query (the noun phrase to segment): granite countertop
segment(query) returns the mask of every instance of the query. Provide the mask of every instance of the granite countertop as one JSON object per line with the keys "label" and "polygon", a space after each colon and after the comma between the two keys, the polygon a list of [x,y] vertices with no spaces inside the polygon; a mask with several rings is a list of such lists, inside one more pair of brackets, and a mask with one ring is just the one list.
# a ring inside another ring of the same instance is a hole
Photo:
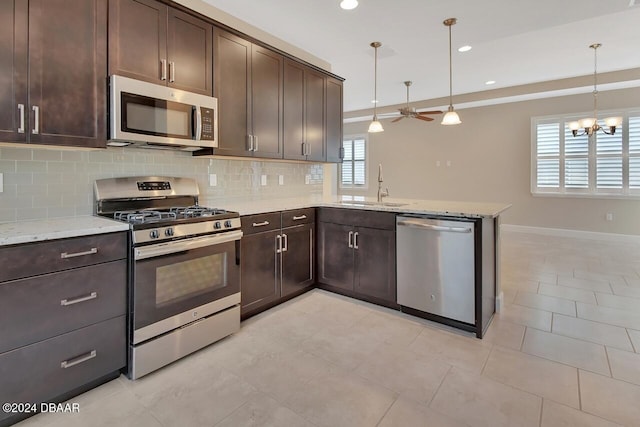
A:
{"label": "granite countertop", "polygon": [[352,196],[340,196],[324,197],[320,195],[314,195],[305,197],[263,200],[217,200],[210,203],[200,202],[204,205],[210,204],[225,209],[237,211],[242,215],[246,215],[285,210],[312,207],[334,207],[393,212],[398,213],[427,214],[450,216],[473,217],[496,217],[509,208],[511,204],[429,200],[385,198],[380,205],[375,198]]}
{"label": "granite countertop", "polygon": [[19,222],[0,223],[0,246],[33,242],[106,233],[128,230],[130,225],[105,218],[93,216],[82,216],[78,217],[40,220]]}

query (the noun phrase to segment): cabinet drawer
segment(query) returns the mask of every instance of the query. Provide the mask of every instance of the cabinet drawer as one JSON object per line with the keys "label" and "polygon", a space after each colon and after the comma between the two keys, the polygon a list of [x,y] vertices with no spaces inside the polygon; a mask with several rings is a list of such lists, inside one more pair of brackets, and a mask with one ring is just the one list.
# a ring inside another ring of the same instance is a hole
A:
{"label": "cabinet drawer", "polygon": [[[126,340],[125,315],[116,318],[87,327],[0,355],[0,376],[2,383],[0,390],[0,402],[45,402],[126,366]],[[0,422],[10,414],[0,412]]]}
{"label": "cabinet drawer", "polygon": [[347,225],[358,226],[382,229],[395,230],[395,213],[353,209],[347,208],[318,208],[318,221]]}
{"label": "cabinet drawer", "polygon": [[315,208],[307,208],[305,209],[288,210],[282,212],[282,228],[298,225],[309,223],[313,223],[315,220]]}
{"label": "cabinet drawer", "polygon": [[280,229],[281,225],[281,221],[280,212],[272,212],[268,213],[242,216],[241,218],[242,230],[245,235]]}
{"label": "cabinet drawer", "polygon": [[127,313],[126,304],[127,264],[126,259],[107,263],[7,282],[0,284],[0,353],[26,345]]}
{"label": "cabinet drawer", "polygon": [[127,258],[127,232],[95,235],[25,244],[0,248],[0,257],[3,263],[3,267],[0,271],[0,282],[42,274]]}

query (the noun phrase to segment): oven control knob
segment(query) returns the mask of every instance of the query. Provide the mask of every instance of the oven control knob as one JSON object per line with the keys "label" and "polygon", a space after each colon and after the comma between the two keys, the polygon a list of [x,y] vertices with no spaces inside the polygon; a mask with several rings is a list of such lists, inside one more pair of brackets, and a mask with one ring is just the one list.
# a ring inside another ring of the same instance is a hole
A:
{"label": "oven control knob", "polygon": [[159,238],[159,234],[158,230],[151,230],[149,236],[150,234],[150,238],[155,239]]}
{"label": "oven control knob", "polygon": [[217,229],[221,229],[222,227],[220,222],[218,221],[216,221],[214,225],[214,228]]}
{"label": "oven control knob", "polygon": [[165,236],[170,237],[174,235],[174,231],[173,228],[168,228],[166,229],[165,230]]}
{"label": "oven control knob", "polygon": [[226,220],[228,221],[225,221],[224,225],[227,229],[228,228],[232,227],[232,222],[230,220]]}

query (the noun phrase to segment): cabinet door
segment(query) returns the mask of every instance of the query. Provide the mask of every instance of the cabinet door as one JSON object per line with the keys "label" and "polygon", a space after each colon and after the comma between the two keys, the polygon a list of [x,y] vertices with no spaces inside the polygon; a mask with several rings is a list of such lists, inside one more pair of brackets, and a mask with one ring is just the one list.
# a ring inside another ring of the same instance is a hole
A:
{"label": "cabinet door", "polygon": [[300,226],[288,227],[282,229],[283,240],[285,249],[282,253],[282,296],[285,296],[310,286],[313,282],[313,235],[314,229],[313,224],[305,224]]}
{"label": "cabinet door", "polygon": [[326,79],[324,75],[308,68],[305,73],[305,141],[307,144],[307,160],[316,161],[325,161],[325,136],[324,132],[325,122],[325,85]]}
{"label": "cabinet door", "polygon": [[353,231],[354,227],[346,225],[341,225],[332,223],[318,222],[318,260],[319,282],[347,290],[353,291],[354,279],[354,251],[350,246],[349,232]]}
{"label": "cabinet door", "polygon": [[29,5],[29,93],[31,110],[30,139],[32,143],[96,147],[106,147],[106,74],[107,0],[70,1],[66,0],[30,0]]}
{"label": "cabinet door", "polygon": [[356,268],[355,289],[356,293],[394,303],[396,299],[396,263],[395,252],[396,240],[394,231],[359,227],[356,230],[355,249]]}
{"label": "cabinet door", "polygon": [[251,58],[251,110],[252,134],[254,138],[254,155],[258,157],[283,158],[282,143],[282,91],[283,57],[277,53],[253,44]]}
{"label": "cabinet door", "polygon": [[278,264],[280,257],[276,254],[277,236],[281,233],[279,229],[273,231],[246,236],[242,238],[241,247],[241,313],[244,314],[257,309],[274,301],[280,297],[280,288],[277,278]]}
{"label": "cabinet door", "polygon": [[304,66],[298,63],[286,59],[284,66],[284,104],[283,108],[284,130],[284,158],[292,160],[305,160],[304,147],[304,122],[305,118],[304,105]]}
{"label": "cabinet door", "polygon": [[167,6],[153,0],[109,0],[109,74],[117,74],[162,85],[166,84],[167,68],[162,66],[167,60]]}
{"label": "cabinet door", "polygon": [[[26,142],[28,123],[27,86],[27,48],[28,26],[28,0],[0,1],[0,141],[7,142]],[[19,110],[18,105],[23,106]]]}
{"label": "cabinet door", "polygon": [[342,81],[332,78],[327,78],[326,97],[326,162],[341,162],[343,157],[342,149],[343,131],[343,85]]}
{"label": "cabinet door", "polygon": [[241,38],[221,30],[215,28],[214,33],[214,96],[218,98],[219,140],[219,146],[213,151],[217,155],[244,156],[251,156],[252,152],[248,150],[247,139],[249,133],[250,89],[251,70],[250,66],[251,54],[251,43]]}
{"label": "cabinet door", "polygon": [[212,82],[213,28],[211,24],[172,8],[168,8],[168,29],[167,38],[168,76],[169,86],[196,93],[212,96]]}

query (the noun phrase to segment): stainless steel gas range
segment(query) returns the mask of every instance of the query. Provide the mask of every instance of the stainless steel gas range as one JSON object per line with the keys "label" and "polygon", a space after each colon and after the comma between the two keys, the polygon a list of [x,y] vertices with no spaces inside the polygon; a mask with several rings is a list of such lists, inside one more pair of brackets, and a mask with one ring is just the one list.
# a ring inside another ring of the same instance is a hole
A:
{"label": "stainless steel gas range", "polygon": [[130,223],[130,247],[129,326],[128,331],[129,352],[128,377],[136,379],[237,331],[240,325],[240,241],[242,234],[239,213],[198,206],[199,191],[195,179],[145,176],[96,180],[95,185],[96,214]]}

